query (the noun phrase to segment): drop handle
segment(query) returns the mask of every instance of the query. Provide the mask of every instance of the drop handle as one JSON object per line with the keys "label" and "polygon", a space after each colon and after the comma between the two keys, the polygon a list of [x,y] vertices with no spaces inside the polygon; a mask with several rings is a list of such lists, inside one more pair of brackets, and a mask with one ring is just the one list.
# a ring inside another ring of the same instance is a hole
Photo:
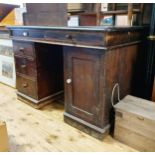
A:
{"label": "drop handle", "polygon": [[27,85],[29,84],[25,83],[21,85],[25,88],[29,86]]}
{"label": "drop handle", "polygon": [[72,39],[72,35],[68,34],[64,36],[68,39]]}
{"label": "drop handle", "polygon": [[66,82],[68,84],[69,84],[73,81],[71,79],[67,79]]}

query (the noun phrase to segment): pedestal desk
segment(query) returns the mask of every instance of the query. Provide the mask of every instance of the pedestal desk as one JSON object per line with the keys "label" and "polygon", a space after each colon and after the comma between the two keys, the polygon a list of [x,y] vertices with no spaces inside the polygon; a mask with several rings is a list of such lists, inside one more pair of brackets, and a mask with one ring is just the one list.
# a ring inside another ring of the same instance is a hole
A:
{"label": "pedestal desk", "polygon": [[[120,94],[121,98],[130,93],[135,88],[137,88],[136,84],[139,82],[141,70],[141,65],[138,56],[142,56],[143,51],[142,46],[142,41],[145,35],[145,27],[51,27],[29,26],[16,26],[14,27],[8,27],[11,36],[13,40],[14,51],[16,64],[17,82],[17,95],[24,100],[38,106],[47,102],[54,96],[59,94],[64,90],[65,97],[65,105],[64,120],[68,123],[98,138],[102,138],[103,135],[109,131],[110,124],[111,98],[112,89],[116,83],[119,83],[120,89]],[[63,88],[63,80],[64,82],[64,89]]]}

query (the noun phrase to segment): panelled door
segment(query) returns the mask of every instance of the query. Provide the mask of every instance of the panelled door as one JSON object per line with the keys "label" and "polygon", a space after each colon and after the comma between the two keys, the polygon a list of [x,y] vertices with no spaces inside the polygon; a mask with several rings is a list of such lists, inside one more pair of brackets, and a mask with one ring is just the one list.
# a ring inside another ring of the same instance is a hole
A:
{"label": "panelled door", "polygon": [[81,119],[94,125],[98,125],[101,124],[100,119],[101,113],[104,109],[100,109],[100,100],[99,95],[100,81],[100,68],[101,66],[100,61],[101,57],[101,53],[100,51],[75,47],[64,47],[64,61],[65,81],[65,112],[66,112]]}

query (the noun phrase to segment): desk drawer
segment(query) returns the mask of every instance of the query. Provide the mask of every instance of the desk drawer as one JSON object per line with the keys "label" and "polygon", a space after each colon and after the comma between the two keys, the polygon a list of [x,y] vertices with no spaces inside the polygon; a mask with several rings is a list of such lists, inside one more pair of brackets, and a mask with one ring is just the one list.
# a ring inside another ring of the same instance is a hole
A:
{"label": "desk drawer", "polygon": [[103,46],[104,44],[104,37],[103,33],[95,32],[86,31],[84,32],[80,31],[66,30],[43,30],[45,31],[37,30],[19,30],[21,29],[12,31],[12,36],[17,37],[19,37],[25,39],[43,39],[55,42],[59,42],[73,44],[85,45],[94,46]]}
{"label": "desk drawer", "polygon": [[62,42],[67,43],[69,43],[83,45],[89,45],[94,46],[94,45],[98,46],[101,45],[102,47],[103,43],[103,34],[100,33],[100,34],[96,32],[97,33],[93,32],[82,32],[84,33],[78,32],[69,31],[65,30],[67,31],[47,31],[44,33],[44,37],[46,40]]}
{"label": "desk drawer", "polygon": [[30,59],[26,58],[19,57],[15,56],[16,71],[18,73],[24,74],[30,76],[37,76],[36,63],[36,62]]}
{"label": "desk drawer", "polygon": [[37,30],[33,30],[21,29],[23,30],[19,29],[17,29],[13,31],[12,30],[11,35],[15,37],[30,38],[43,38],[44,36],[44,31]]}
{"label": "desk drawer", "polygon": [[34,50],[34,44],[30,42],[15,41],[13,41],[13,45],[15,45],[13,47],[15,56],[16,55],[18,55],[26,57],[30,57],[34,58],[35,57]]}
{"label": "desk drawer", "polygon": [[38,99],[37,92],[37,84],[36,80],[33,80],[26,77],[22,76],[18,74],[17,75],[17,85],[16,83],[17,89],[18,91],[26,95],[35,99]]}

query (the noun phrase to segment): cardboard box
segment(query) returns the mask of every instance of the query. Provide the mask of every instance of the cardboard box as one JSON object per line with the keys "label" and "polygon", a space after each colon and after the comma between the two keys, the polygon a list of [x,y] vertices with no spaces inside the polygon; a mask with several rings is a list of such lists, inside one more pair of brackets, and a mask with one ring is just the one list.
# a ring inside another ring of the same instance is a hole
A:
{"label": "cardboard box", "polygon": [[0,122],[0,152],[8,152],[9,148],[8,141],[8,136],[7,132],[6,123],[1,121]]}

